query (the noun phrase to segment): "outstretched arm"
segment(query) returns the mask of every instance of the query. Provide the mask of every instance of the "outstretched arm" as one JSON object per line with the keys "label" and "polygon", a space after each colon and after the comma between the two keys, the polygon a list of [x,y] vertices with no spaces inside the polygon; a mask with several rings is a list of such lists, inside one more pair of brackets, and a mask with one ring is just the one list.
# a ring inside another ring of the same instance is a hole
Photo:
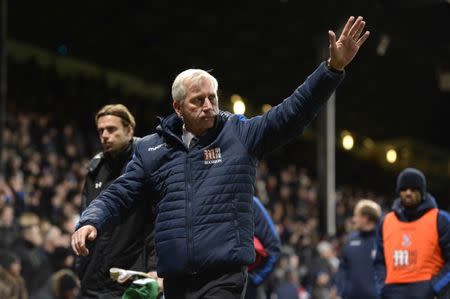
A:
{"label": "outstretched arm", "polygon": [[238,124],[238,130],[239,138],[250,153],[254,154],[257,158],[261,158],[267,153],[297,137],[310,123],[315,117],[323,105],[330,97],[344,78],[344,69],[353,59],[362,45],[369,36],[369,32],[362,33],[364,30],[365,23],[361,17],[356,18],[350,17],[345,26],[343,31],[337,41],[335,33],[329,30],[329,49],[328,70],[325,66],[325,62],[321,64],[305,81],[302,85],[297,88],[292,95],[287,98],[280,104],[274,107],[264,114],[247,120],[241,120]]}

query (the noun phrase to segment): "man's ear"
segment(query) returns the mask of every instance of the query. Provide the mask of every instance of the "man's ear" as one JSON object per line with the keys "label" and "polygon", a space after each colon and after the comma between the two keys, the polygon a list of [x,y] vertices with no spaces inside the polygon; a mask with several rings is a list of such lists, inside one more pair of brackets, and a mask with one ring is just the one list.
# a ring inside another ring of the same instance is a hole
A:
{"label": "man's ear", "polygon": [[173,107],[176,113],[179,117],[182,117],[181,106],[177,101],[173,100]]}
{"label": "man's ear", "polygon": [[127,135],[131,137],[133,137],[134,133],[134,129],[130,126],[132,125],[128,125],[127,128]]}

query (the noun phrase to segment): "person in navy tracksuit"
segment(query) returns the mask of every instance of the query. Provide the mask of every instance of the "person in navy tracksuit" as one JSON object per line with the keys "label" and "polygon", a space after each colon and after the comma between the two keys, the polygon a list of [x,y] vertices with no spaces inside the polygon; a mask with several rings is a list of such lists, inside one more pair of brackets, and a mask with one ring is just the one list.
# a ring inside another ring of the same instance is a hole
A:
{"label": "person in navy tracksuit", "polygon": [[[257,264],[252,264],[249,268],[248,276],[250,277],[247,285],[247,291],[245,295],[246,299],[257,298],[257,287],[265,281],[273,270],[279,258],[281,247],[281,242],[273,222],[262,203],[257,197],[253,197],[253,208],[254,230],[255,238],[261,243],[263,251],[259,260],[257,256]],[[256,255],[258,255],[258,250],[256,250]]]}
{"label": "person in navy tracksuit", "polygon": [[449,299],[450,277],[450,214],[443,210],[438,209],[434,197],[426,190],[426,178],[420,170],[413,168],[406,168],[398,175],[396,190],[400,197],[394,201],[392,211],[383,218],[377,230],[377,245],[375,261],[375,273],[377,293],[381,299],[431,299],[436,298]]}
{"label": "person in navy tracksuit", "polygon": [[[254,193],[257,162],[267,153],[297,137],[314,118],[320,109],[344,78],[344,69],[352,60],[368,36],[368,32],[363,33],[365,23],[361,17],[350,17],[337,41],[334,32],[329,31],[330,49],[330,58],[319,66],[293,94],[264,114],[247,120],[235,115],[219,111],[217,80],[206,71],[193,69],[182,72],[175,79],[172,86],[173,106],[175,113],[161,120],[156,133],[142,138],[136,146],[135,153],[124,174],[95,199],[83,213],[72,237],[72,248],[77,255],[87,255],[86,240],[92,240],[105,229],[119,222],[123,214],[140,200],[154,200],[156,207],[155,240],[158,276],[164,277],[164,295],[166,299],[179,298],[241,298],[245,293],[247,277],[246,267],[254,262],[255,256],[253,241],[254,231],[252,198]],[[143,199],[144,190],[152,194]]]}
{"label": "person in navy tracksuit", "polygon": [[376,299],[377,297],[375,289],[374,272],[373,262],[375,255],[376,226],[381,216],[381,208],[376,202],[366,199],[362,199],[356,205],[354,209],[353,220],[355,231],[350,234],[346,243],[341,250],[341,254],[338,273],[336,277],[338,293],[342,299]]}

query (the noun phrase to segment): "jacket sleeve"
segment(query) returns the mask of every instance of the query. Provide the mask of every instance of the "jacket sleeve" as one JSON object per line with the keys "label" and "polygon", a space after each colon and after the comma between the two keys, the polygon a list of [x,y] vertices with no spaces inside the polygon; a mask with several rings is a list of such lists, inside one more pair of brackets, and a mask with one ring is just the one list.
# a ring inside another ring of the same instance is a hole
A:
{"label": "jacket sleeve", "polygon": [[154,235],[155,231],[154,230],[147,236],[146,241],[146,270],[149,271],[156,271],[157,261],[157,257],[155,247],[155,242]]}
{"label": "jacket sleeve", "polygon": [[280,104],[271,109],[263,115],[254,117],[248,120],[240,119],[237,131],[242,142],[249,152],[259,158],[265,154],[286,143],[303,132],[304,128],[309,125],[325,102],[327,101],[333,92],[344,78],[344,73],[335,73],[327,69],[323,62],[305,81],[302,85],[297,88],[292,95],[287,98]]}
{"label": "jacket sleeve", "polygon": [[140,199],[140,195],[144,185],[145,177],[143,165],[141,157],[139,153],[139,146],[138,144],[132,159],[128,164],[124,173],[119,177],[95,199],[90,204],[83,212],[76,228],[86,225],[93,225],[100,232],[109,226],[119,222],[123,213],[133,206],[134,202]]}
{"label": "jacket sleeve", "polygon": [[444,265],[440,272],[432,280],[432,284],[434,292],[438,295],[441,295],[447,292],[450,287],[450,215],[447,211],[440,210],[438,214],[438,221],[439,243],[442,255],[444,261]]}
{"label": "jacket sleeve", "polygon": [[348,279],[348,271],[347,248],[347,242],[342,249],[341,254],[338,271],[336,277],[336,285],[338,293],[338,295],[343,299],[346,292],[347,283]]}
{"label": "jacket sleeve", "polygon": [[384,251],[382,229],[384,221],[384,217],[380,222],[377,228],[376,247],[376,253],[374,261],[375,278],[374,276],[375,284],[375,288],[378,296],[381,297],[383,289],[385,285],[386,273],[386,269]]}
{"label": "jacket sleeve", "polygon": [[280,240],[274,224],[262,203],[255,196],[253,199],[253,210],[255,230],[255,236],[259,239],[269,255],[261,265],[249,273],[249,277],[254,285],[259,285],[268,277],[274,268],[279,258],[281,247],[281,242]]}

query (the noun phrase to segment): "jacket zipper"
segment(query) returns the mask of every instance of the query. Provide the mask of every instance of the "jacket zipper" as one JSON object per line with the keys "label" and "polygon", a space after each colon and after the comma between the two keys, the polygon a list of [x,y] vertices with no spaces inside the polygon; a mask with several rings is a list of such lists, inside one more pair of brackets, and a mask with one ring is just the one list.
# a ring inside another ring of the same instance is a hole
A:
{"label": "jacket zipper", "polygon": [[236,199],[235,197],[233,200],[234,217],[234,221],[236,236],[237,243],[240,245],[241,243],[240,239],[240,235],[238,221],[238,215]]}
{"label": "jacket zipper", "polygon": [[186,202],[187,200],[186,208],[187,242],[188,258],[188,262],[191,268],[191,273],[196,274],[195,267],[193,248],[192,227],[192,213],[191,190],[191,178],[190,171],[191,165],[188,153],[187,157],[185,173],[186,173]]}

